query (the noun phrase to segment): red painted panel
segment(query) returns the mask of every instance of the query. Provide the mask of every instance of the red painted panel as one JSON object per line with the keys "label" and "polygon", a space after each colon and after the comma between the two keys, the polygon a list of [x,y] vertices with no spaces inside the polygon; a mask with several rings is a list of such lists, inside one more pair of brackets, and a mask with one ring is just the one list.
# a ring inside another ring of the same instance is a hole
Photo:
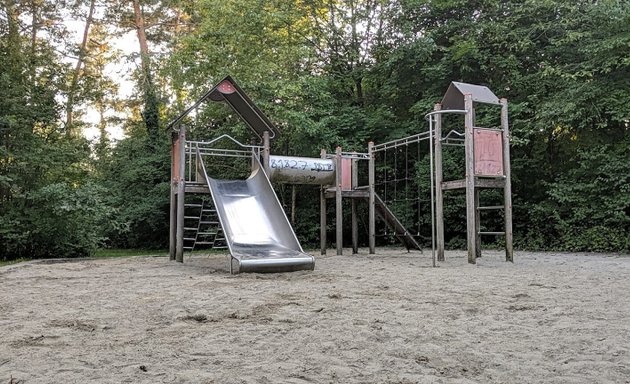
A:
{"label": "red painted panel", "polygon": [[231,94],[235,92],[236,90],[233,84],[228,80],[223,80],[217,87],[217,88],[221,93],[226,94]]}
{"label": "red painted panel", "polygon": [[503,159],[502,136],[500,131],[476,128],[474,131],[474,167],[476,176],[503,176]]}
{"label": "red painted panel", "polygon": [[352,159],[348,158],[342,158],[341,161],[341,189],[344,191],[348,191],[352,190]]}

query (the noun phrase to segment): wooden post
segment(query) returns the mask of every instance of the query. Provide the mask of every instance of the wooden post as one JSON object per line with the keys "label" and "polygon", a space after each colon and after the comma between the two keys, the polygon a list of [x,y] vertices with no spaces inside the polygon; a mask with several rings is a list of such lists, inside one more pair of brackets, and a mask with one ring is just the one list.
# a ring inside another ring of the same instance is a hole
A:
{"label": "wooden post", "polygon": [[178,162],[179,156],[178,141],[179,135],[173,131],[172,135],[171,156],[171,177],[170,200],[170,211],[169,234],[169,260],[175,260],[176,252],[176,239],[177,217],[177,198],[176,191],[177,191],[179,167]]}
{"label": "wooden post", "polygon": [[178,166],[177,193],[177,214],[176,247],[175,258],[177,262],[183,262],[184,243],[183,239],[184,235],[184,222],[185,200],[185,179],[186,157],[186,127],[182,124],[179,131],[178,146]]}
{"label": "wooden post", "polygon": [[291,225],[295,227],[296,209],[296,199],[297,193],[295,184],[293,184],[292,187],[291,206]]}
{"label": "wooden post", "polygon": [[342,249],[343,245],[343,222],[342,199],[342,188],[341,155],[342,151],[341,147],[337,147],[336,150],[335,162],[336,172],[336,245],[337,255],[342,255],[343,251]]}
{"label": "wooden post", "polygon": [[368,165],[368,181],[369,199],[368,206],[369,214],[368,220],[369,250],[369,254],[375,254],[375,163],[373,147],[374,147],[374,143],[370,141],[368,144],[369,164]]}
{"label": "wooden post", "polygon": [[475,185],[474,162],[474,145],[473,136],[474,132],[473,123],[474,110],[472,96],[471,94],[465,94],[464,98],[466,114],[465,115],[465,163],[466,173],[465,177],[466,191],[466,209],[467,231],[467,244],[468,262],[472,264],[476,264],[476,247],[477,229],[475,225]]}
{"label": "wooden post", "polygon": [[[352,240],[352,253],[357,255],[358,251],[358,224],[357,215],[356,198],[352,197],[351,202]],[[352,173],[351,177],[352,181],[352,190],[355,191],[358,186],[358,161],[356,158],[351,160]]]}
{"label": "wooden post", "polygon": [[[443,203],[443,191],[442,187],[443,177],[443,169],[442,165],[443,161],[441,140],[442,136],[442,115],[438,113],[434,115],[435,117],[435,125],[434,148],[435,170],[435,194],[436,200],[435,204],[436,216],[436,225],[437,261],[445,261],[444,226]],[[441,104],[437,103],[434,107],[434,111],[441,111]]]}
{"label": "wooden post", "polygon": [[270,173],[270,140],[269,131],[264,131],[263,134],[263,168],[268,177],[269,177]]}
{"label": "wooden post", "polygon": [[504,206],[505,228],[506,257],[506,261],[513,262],[513,240],[512,217],[511,179],[510,156],[510,140],[508,118],[508,104],[507,99],[503,98],[500,101],[502,106],[501,113],[501,121],[503,144],[503,164],[505,181],[504,190]]}
{"label": "wooden post", "polygon": [[479,208],[480,194],[480,190],[476,188],[474,193],[475,209],[475,234],[476,238],[475,243],[476,248],[475,249],[475,257],[477,258],[481,257],[481,235],[479,234],[480,230],[480,212]]}
{"label": "wooden post", "polygon": [[[326,255],[327,241],[327,219],[326,215],[327,215],[326,191],[327,186],[323,185],[320,188],[320,251],[321,255]],[[326,150],[322,148],[321,153],[321,158],[324,159],[326,158]]]}

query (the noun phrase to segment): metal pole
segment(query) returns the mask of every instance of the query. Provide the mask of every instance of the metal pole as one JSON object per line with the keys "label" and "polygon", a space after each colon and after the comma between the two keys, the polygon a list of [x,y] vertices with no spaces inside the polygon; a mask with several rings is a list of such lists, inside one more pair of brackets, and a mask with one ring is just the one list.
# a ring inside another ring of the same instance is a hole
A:
{"label": "metal pole", "polygon": [[432,142],[433,144],[433,116],[431,116],[429,120],[429,133],[430,167],[430,180],[431,214],[431,232],[432,254],[432,266],[436,267],[435,237],[435,201],[434,170],[433,147]]}
{"label": "metal pole", "polygon": [[341,147],[337,147],[336,150],[335,162],[336,172],[336,245],[337,255],[342,255],[343,251],[342,249],[343,243],[343,222],[342,199],[342,177],[341,154],[342,152]]}
{"label": "metal pole", "polygon": [[185,152],[186,144],[186,127],[182,124],[180,127],[178,140],[179,144],[178,148],[179,152],[177,155],[179,160],[177,187],[177,214],[176,247],[175,258],[177,262],[183,262],[183,252],[184,222],[185,200],[185,186],[186,150]]}
{"label": "metal pole", "polygon": [[369,214],[369,221],[368,225],[369,229],[369,254],[375,254],[375,164],[374,143],[370,141],[368,144],[369,161],[368,168],[368,179],[369,201],[369,208],[368,206]]}
{"label": "metal pole", "polygon": [[513,262],[513,243],[512,212],[511,183],[510,152],[509,143],[510,137],[509,133],[508,114],[508,101],[503,97],[500,101],[502,106],[501,115],[501,123],[503,139],[503,164],[505,180],[504,191],[504,205],[505,227],[506,257],[506,261]]}
{"label": "metal pole", "polygon": [[466,113],[465,116],[465,158],[466,176],[465,180],[466,188],[466,208],[467,230],[467,244],[468,262],[472,264],[476,264],[476,241],[478,229],[475,225],[475,186],[474,163],[473,118],[474,114],[472,96],[471,94],[465,94],[464,97]]}

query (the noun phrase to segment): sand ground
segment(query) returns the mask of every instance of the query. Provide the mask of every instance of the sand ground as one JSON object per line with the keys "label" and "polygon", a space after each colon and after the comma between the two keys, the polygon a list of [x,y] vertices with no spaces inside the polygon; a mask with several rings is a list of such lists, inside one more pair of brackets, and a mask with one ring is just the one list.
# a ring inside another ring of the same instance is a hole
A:
{"label": "sand ground", "polygon": [[501,252],[486,252],[476,266],[466,264],[463,252],[449,252],[438,268],[431,268],[430,255],[379,249],[376,255],[368,255],[365,249],[359,255],[317,256],[316,270],[281,274],[228,274],[226,255],[187,257],[183,265],[156,257],[100,259],[58,263],[32,262],[0,268],[0,383],[138,383],[630,383],[630,256],[609,254],[516,253],[514,264],[504,262]]}

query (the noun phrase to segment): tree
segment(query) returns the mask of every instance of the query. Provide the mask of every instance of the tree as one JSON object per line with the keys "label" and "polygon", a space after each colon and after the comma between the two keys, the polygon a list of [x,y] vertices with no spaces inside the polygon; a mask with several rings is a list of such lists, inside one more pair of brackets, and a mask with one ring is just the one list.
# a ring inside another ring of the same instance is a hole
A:
{"label": "tree", "polygon": [[76,134],[74,125],[73,116],[76,92],[78,92],[77,88],[82,71],[82,67],[84,63],[89,37],[90,28],[93,22],[94,13],[96,4],[96,0],[90,0],[88,12],[86,17],[82,40],[78,51],[76,63],[72,76],[67,95],[66,110],[66,129],[69,135]]}

